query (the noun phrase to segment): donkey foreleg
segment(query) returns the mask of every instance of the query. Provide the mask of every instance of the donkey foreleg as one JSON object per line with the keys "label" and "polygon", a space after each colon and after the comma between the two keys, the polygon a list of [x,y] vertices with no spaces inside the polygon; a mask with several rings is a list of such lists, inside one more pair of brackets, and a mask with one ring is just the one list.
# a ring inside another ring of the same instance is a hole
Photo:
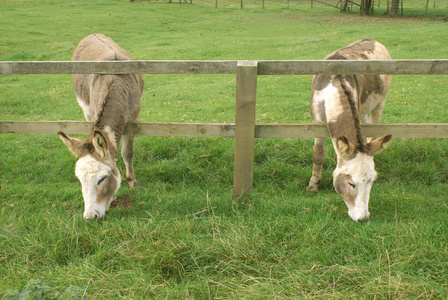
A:
{"label": "donkey foreleg", "polygon": [[131,187],[139,186],[138,185],[138,183],[135,178],[133,163],[134,147],[134,135],[123,135],[122,144],[121,154],[126,167],[126,179]]}
{"label": "donkey foreleg", "polygon": [[381,102],[372,110],[371,115],[371,123],[374,124],[378,124],[381,122],[381,118],[383,111],[385,103],[383,102]]}
{"label": "donkey foreleg", "polygon": [[324,138],[315,138],[315,141],[313,149],[313,170],[312,175],[309,182],[309,187],[308,185],[307,190],[313,192],[317,192],[321,180],[321,176],[322,166],[324,162],[326,154],[326,139]]}

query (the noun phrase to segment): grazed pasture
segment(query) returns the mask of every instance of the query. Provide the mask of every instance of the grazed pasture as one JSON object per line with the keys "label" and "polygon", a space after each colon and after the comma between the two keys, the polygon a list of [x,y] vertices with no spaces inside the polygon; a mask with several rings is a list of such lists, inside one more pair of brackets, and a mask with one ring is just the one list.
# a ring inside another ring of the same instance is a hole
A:
{"label": "grazed pasture", "polygon": [[[132,190],[123,184],[118,194],[118,200],[102,222],[87,222],[82,218],[83,204],[80,185],[73,173],[75,161],[55,133],[51,135],[0,134],[0,295],[39,290],[35,280],[48,285],[48,298],[87,296],[94,299],[201,298],[442,298],[448,296],[447,202],[448,180],[447,141],[428,139],[394,139],[388,148],[374,159],[379,176],[372,190],[370,207],[371,219],[364,223],[355,223],[347,216],[345,203],[333,190],[331,175],[336,161],[330,146],[319,194],[305,192],[312,167],[312,139],[258,139],[255,148],[254,192],[251,197],[232,199],[233,139],[136,137],[135,170],[140,187]],[[320,59],[330,52],[360,38],[375,38],[387,47],[392,57],[398,59],[447,58],[448,48],[447,23],[435,14],[430,19],[414,18],[360,17],[356,14],[341,14],[333,9],[319,6],[311,10],[308,3],[296,2],[286,10],[284,2],[266,3],[266,9],[237,9],[230,5],[215,9],[213,4],[199,1],[190,5],[169,4],[160,2],[98,1],[14,1],[1,2],[0,41],[0,60],[69,60],[77,43],[91,32],[100,32],[112,37],[136,59],[166,60],[281,59]],[[144,75],[145,85],[140,120],[167,122],[234,122],[235,75]],[[84,120],[72,90],[71,75],[9,75],[0,77],[0,120]],[[383,118],[386,123],[424,122],[447,122],[448,77],[444,76],[394,76]],[[257,123],[311,122],[309,99],[311,76],[265,76],[258,79]],[[118,164],[123,171],[124,165],[120,157]]]}

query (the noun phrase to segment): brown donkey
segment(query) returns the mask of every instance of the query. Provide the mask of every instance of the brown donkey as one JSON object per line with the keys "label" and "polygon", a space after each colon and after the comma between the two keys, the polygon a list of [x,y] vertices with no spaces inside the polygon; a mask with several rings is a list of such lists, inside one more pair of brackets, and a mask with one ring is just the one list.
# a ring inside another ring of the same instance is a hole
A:
{"label": "brown donkey", "polygon": [[[85,206],[84,219],[99,219],[103,218],[121,184],[121,176],[116,164],[117,150],[122,134],[123,138],[121,154],[126,167],[126,177],[131,187],[137,186],[133,166],[133,153],[134,135],[123,135],[126,124],[137,120],[139,112],[144,83],[141,75],[137,74],[116,75],[84,74],[74,74],[73,79],[74,92],[85,116],[86,120],[94,123],[94,127],[88,139],[82,140],[71,138],[62,132],[58,132],[60,138],[72,153],[78,158],[75,173],[81,183]],[[130,55],[111,39],[101,34],[91,34],[82,40],[75,50],[72,61],[101,61],[132,60]]]}
{"label": "brown donkey", "polygon": [[[336,192],[341,194],[348,208],[348,214],[355,221],[360,221],[368,219],[370,215],[368,208],[371,187],[377,176],[374,166],[373,156],[382,150],[390,141],[393,136],[389,134],[368,142],[361,130],[360,123],[379,123],[385,103],[391,80],[391,75],[317,75],[312,78],[311,109],[314,121],[325,124],[329,131],[337,157],[337,166],[333,174],[333,181]],[[374,40],[364,39],[355,42],[326,56],[325,60],[351,60],[372,59],[379,60],[390,59],[390,55],[383,45]],[[325,138],[316,138],[313,150],[313,172],[307,190],[312,191],[317,191],[321,178],[321,171],[325,156]]]}

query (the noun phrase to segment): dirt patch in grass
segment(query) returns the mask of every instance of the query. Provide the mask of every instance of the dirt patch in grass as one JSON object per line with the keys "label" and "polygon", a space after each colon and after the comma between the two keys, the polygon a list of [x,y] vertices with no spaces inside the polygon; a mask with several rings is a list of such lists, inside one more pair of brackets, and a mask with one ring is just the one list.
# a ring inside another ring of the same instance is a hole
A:
{"label": "dirt patch in grass", "polygon": [[119,207],[122,208],[131,208],[135,206],[135,205],[134,201],[133,203],[130,196],[125,196],[127,197],[120,198],[116,198],[112,201],[111,206],[111,208]]}

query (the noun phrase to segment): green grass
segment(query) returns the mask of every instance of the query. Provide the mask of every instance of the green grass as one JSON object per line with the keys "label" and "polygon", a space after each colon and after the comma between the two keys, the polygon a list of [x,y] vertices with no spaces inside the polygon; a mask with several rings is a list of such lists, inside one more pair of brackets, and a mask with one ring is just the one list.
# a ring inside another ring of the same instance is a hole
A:
{"label": "green grass", "polygon": [[[257,139],[255,147],[254,191],[251,197],[232,199],[233,167],[233,139],[136,137],[135,170],[140,186],[133,190],[124,183],[117,195],[127,206],[112,208],[102,222],[87,222],[82,219],[83,202],[79,183],[74,175],[75,160],[56,135],[2,134],[0,140],[0,296],[44,292],[47,298],[79,299],[83,294],[92,299],[207,298],[241,299],[302,298],[448,298],[447,200],[448,184],[447,141],[428,139],[396,139],[375,160],[379,177],[372,190],[370,208],[372,216],[368,222],[354,223],[347,215],[346,206],[332,188],[332,172],[336,163],[330,143],[320,191],[312,195],[305,191],[312,168],[312,139]],[[448,40],[445,23],[440,18],[448,13],[441,0],[425,20],[421,1],[406,1],[404,18],[385,18],[381,10],[373,17],[360,17],[357,13],[343,14],[334,9],[317,5],[311,10],[308,2],[290,2],[290,8],[283,2],[266,2],[264,11],[258,2],[245,2],[246,9],[240,11],[238,1],[221,1],[217,10],[212,2],[194,1],[193,5],[119,1],[16,1],[1,2],[0,39],[0,60],[69,60],[76,45],[83,37],[95,31],[109,35],[138,59],[162,60],[285,59],[320,59],[330,52],[359,38],[374,38],[385,44],[394,59],[446,58]],[[164,122],[233,122],[235,117],[235,75],[144,75],[145,87],[140,120]],[[84,120],[72,91],[70,75],[6,75],[0,77],[0,120]],[[383,122],[446,122],[448,82],[447,76],[394,76],[383,118]],[[284,123],[311,122],[309,107],[310,76],[263,76],[258,78],[257,123]],[[125,170],[121,157],[118,161],[120,170]]]}

